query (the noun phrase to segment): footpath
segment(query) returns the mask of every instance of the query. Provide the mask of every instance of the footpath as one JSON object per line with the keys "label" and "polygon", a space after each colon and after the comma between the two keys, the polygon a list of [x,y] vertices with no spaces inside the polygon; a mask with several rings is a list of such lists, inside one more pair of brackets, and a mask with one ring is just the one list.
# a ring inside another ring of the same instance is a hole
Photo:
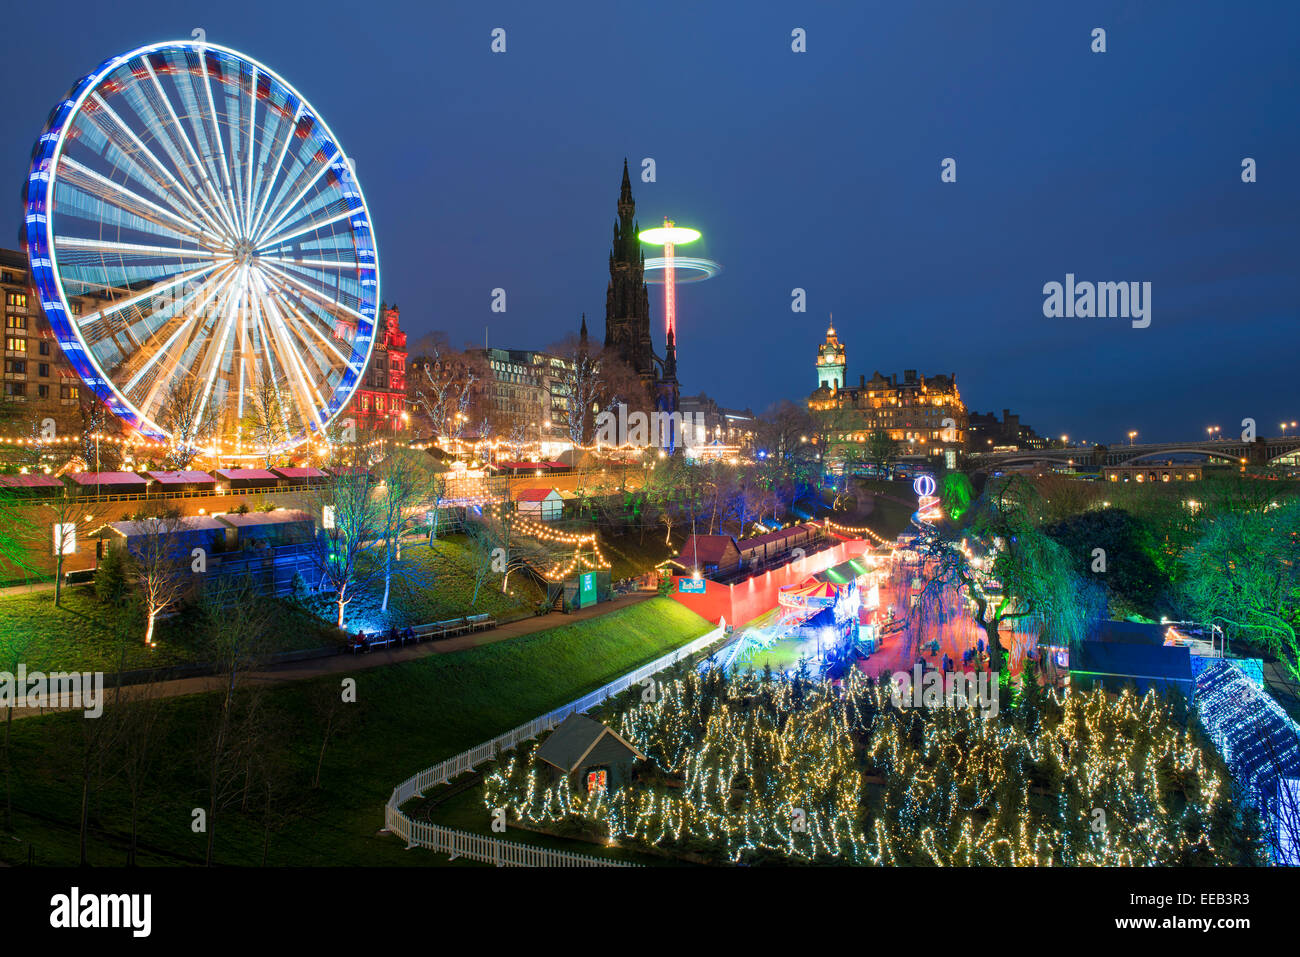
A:
{"label": "footpath", "polygon": [[[492,629],[395,648],[376,649],[362,654],[344,653],[332,656],[285,663],[260,669],[247,675],[247,681],[272,685],[311,679],[334,674],[342,675],[404,662],[434,655],[455,652],[570,625],[629,607],[657,595],[652,591],[641,591],[566,614],[553,613],[521,619],[499,625]],[[221,674],[123,686],[121,690],[122,698],[128,700],[147,694],[152,697],[174,697],[220,690],[225,680]],[[12,713],[15,720],[54,712],[68,709],[16,707]],[[105,675],[104,706],[111,706],[117,691],[111,687],[111,676]]]}

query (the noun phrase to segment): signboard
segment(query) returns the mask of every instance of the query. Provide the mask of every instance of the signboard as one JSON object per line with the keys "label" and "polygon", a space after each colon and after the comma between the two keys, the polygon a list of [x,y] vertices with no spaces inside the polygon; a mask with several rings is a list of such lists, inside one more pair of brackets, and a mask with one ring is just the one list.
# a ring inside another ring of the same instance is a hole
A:
{"label": "signboard", "polygon": [[53,527],[53,547],[55,555],[71,555],[76,553],[76,523],[55,523]]}
{"label": "signboard", "polygon": [[585,607],[597,603],[597,581],[595,572],[587,572],[580,575],[579,584],[578,607]]}
{"label": "signboard", "polygon": [[679,580],[679,593],[703,594],[706,593],[706,581],[703,579],[697,579],[683,578]]}

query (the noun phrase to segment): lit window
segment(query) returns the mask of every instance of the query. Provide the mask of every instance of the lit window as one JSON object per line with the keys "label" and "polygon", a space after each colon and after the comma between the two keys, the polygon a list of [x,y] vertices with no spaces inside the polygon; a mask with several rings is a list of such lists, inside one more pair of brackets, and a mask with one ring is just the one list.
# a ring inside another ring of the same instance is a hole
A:
{"label": "lit window", "polygon": [[587,775],[587,792],[606,792],[608,783],[608,771],[603,769],[589,771]]}

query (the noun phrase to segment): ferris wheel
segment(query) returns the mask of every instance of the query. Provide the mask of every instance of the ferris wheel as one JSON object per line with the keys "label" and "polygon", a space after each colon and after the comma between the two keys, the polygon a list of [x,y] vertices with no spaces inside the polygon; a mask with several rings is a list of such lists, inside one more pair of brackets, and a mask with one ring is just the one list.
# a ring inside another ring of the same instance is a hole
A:
{"label": "ferris wheel", "polygon": [[179,422],[208,421],[213,451],[235,455],[249,448],[250,417],[275,418],[278,449],[291,448],[326,427],[352,397],[373,348],[380,273],[370,217],[352,166],[323,119],[294,88],[267,67],[233,50],[197,40],[152,44],[103,62],[55,107],[35,148],[26,194],[25,229],[32,276],[46,315],[71,364],[84,381],[125,423],[158,440],[175,439]]}

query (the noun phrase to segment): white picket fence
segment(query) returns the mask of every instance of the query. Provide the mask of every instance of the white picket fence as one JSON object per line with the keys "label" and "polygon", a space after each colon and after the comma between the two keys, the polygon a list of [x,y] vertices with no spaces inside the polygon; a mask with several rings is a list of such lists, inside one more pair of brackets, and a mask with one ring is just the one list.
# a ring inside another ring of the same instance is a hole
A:
{"label": "white picket fence", "polygon": [[417,846],[456,857],[461,856],[499,866],[628,866],[616,861],[571,852],[546,849],[412,820],[401,811],[401,805],[435,785],[445,784],[515,746],[553,728],[571,714],[586,712],[595,706],[685,659],[709,648],[725,638],[726,628],[724,619],[712,631],[566,705],[418,773],[395,786],[385,808],[385,829],[404,839],[409,848]]}

